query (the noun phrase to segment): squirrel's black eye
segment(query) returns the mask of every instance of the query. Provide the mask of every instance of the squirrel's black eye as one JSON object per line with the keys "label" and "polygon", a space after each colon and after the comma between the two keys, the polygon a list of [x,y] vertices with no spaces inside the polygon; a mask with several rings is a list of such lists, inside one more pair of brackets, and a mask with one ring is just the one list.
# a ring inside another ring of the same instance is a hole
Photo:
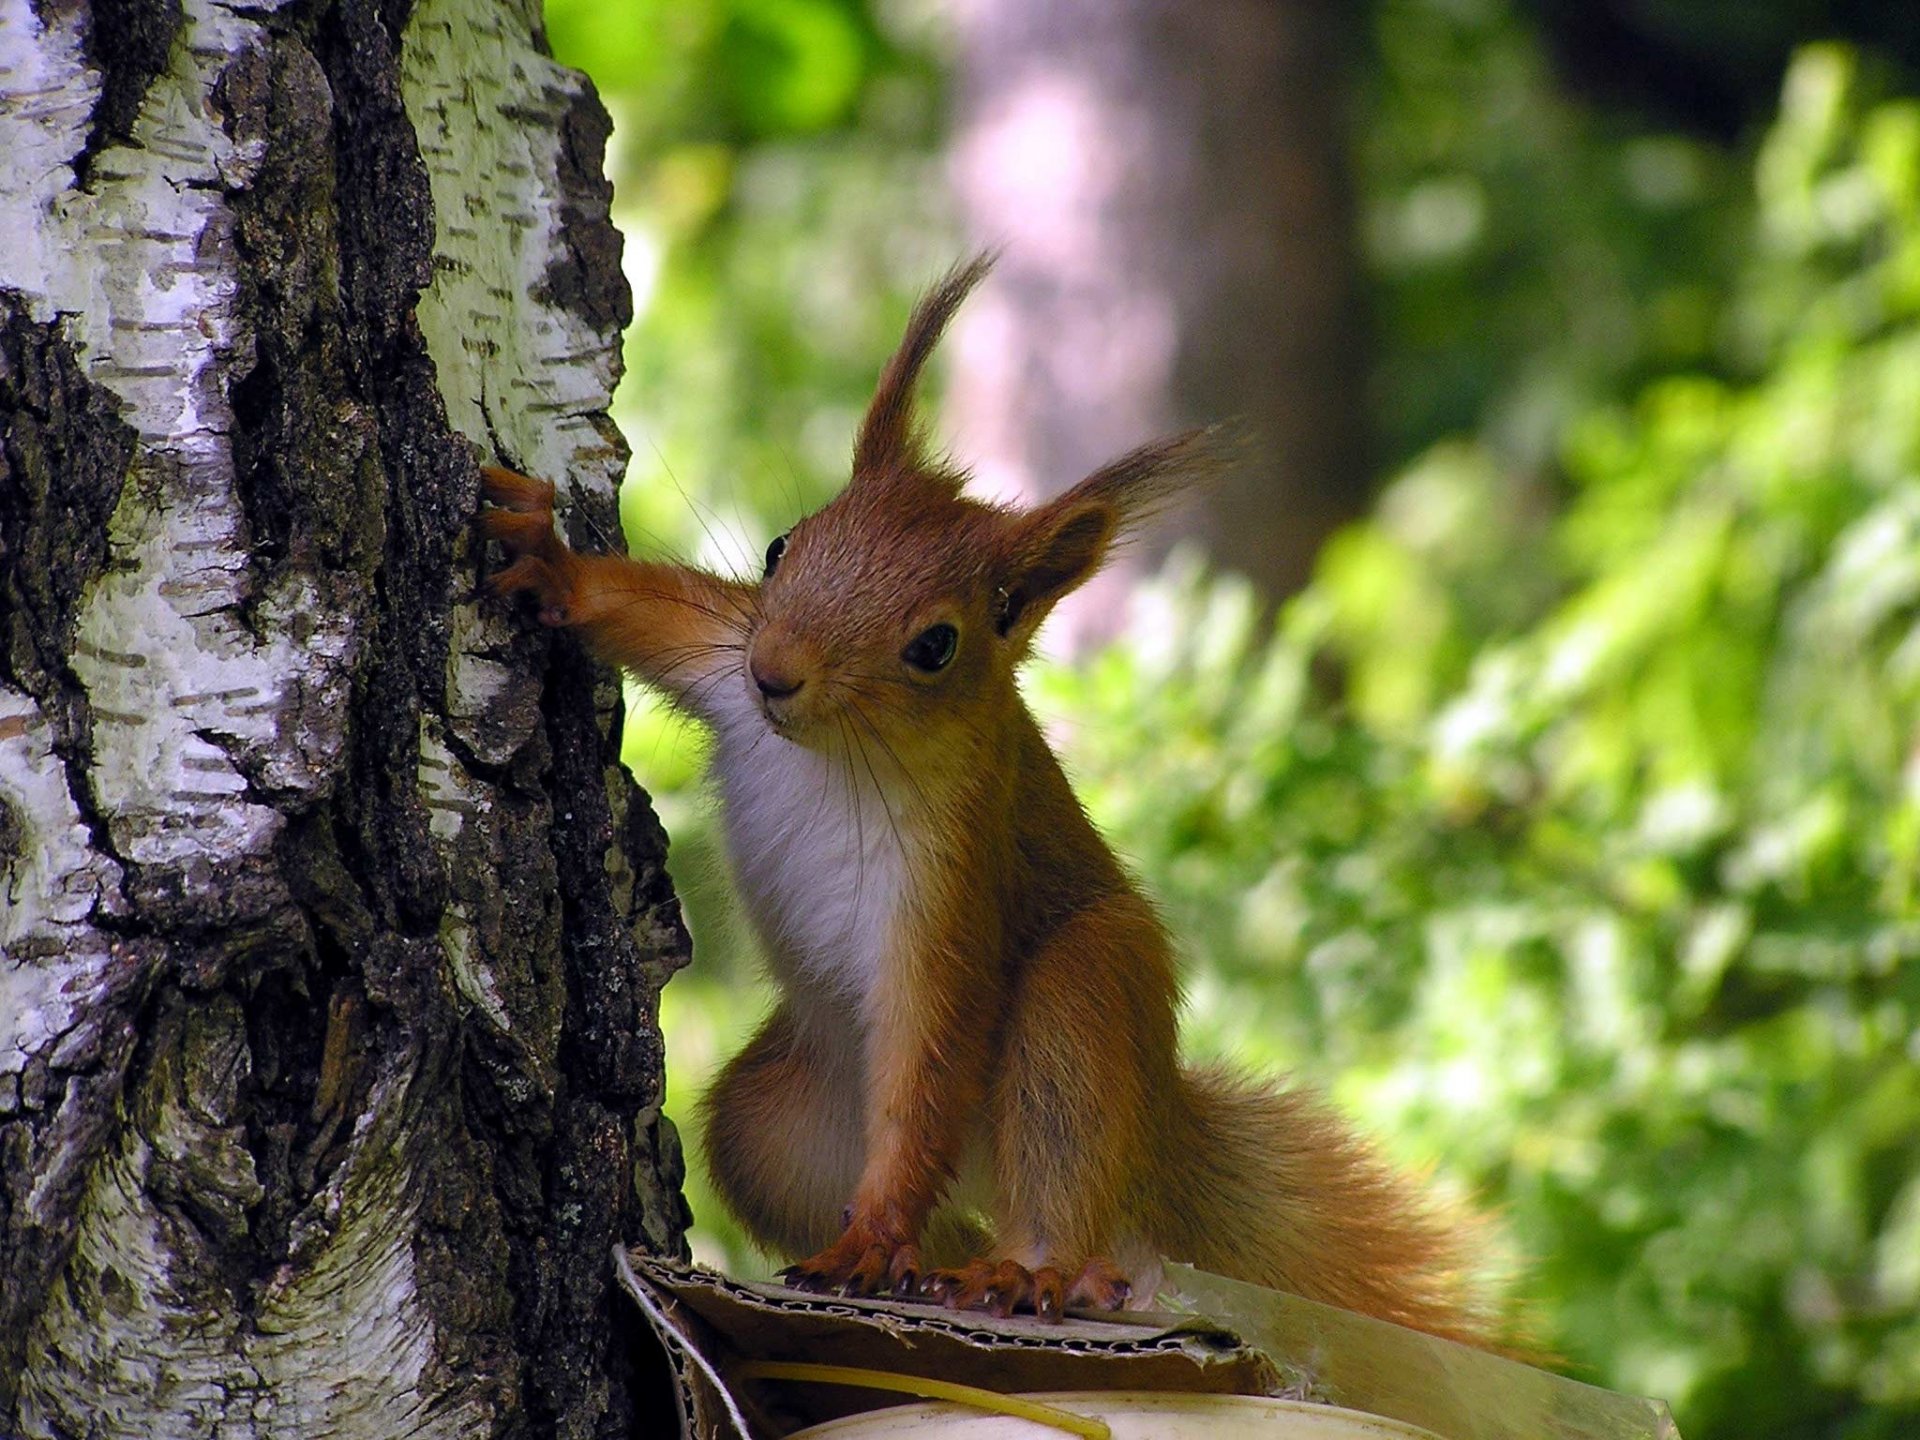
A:
{"label": "squirrel's black eye", "polygon": [[909,664],[927,673],[934,673],[944,668],[953,658],[957,649],[958,632],[952,624],[940,623],[929,627],[913,639],[903,651],[903,659]]}
{"label": "squirrel's black eye", "polygon": [[780,559],[787,548],[788,537],[785,533],[770,541],[765,554],[765,563],[764,578],[769,578],[774,574]]}

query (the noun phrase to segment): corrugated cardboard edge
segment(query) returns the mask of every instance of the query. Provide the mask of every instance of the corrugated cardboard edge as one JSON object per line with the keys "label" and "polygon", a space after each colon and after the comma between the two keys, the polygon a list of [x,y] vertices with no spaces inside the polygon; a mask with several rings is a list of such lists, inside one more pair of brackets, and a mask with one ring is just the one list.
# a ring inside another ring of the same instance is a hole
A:
{"label": "corrugated cardboard edge", "polygon": [[803,1360],[936,1378],[1003,1392],[1055,1390],[1149,1390],[1307,1397],[1267,1356],[1217,1324],[1198,1317],[1136,1314],[1108,1320],[1073,1316],[1058,1324],[902,1303],[805,1294],[781,1287],[737,1281],[705,1269],[616,1249],[613,1260],[621,1282],[662,1340],[679,1383],[681,1435],[686,1439],[780,1436],[799,1426],[900,1402],[901,1397],[831,1386],[769,1385],[740,1378],[742,1360]]}

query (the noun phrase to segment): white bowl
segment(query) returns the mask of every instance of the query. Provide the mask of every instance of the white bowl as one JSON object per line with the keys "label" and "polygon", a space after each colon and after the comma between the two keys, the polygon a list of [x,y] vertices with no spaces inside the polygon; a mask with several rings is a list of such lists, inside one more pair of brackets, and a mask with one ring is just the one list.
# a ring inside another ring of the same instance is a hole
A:
{"label": "white bowl", "polygon": [[[1321,1404],[1248,1396],[1127,1391],[1029,1393],[1017,1397],[1108,1422],[1114,1440],[1442,1440],[1433,1432],[1393,1420]],[[1060,1440],[1070,1432],[1037,1422],[947,1402],[917,1402],[826,1422],[794,1433],[788,1440],[867,1440],[905,1436],[921,1440]]]}

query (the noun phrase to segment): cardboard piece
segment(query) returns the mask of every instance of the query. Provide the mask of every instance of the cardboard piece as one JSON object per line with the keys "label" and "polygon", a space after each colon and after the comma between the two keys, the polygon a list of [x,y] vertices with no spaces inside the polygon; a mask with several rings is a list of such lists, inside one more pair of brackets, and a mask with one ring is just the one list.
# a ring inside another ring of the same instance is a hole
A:
{"label": "cardboard piece", "polygon": [[615,1250],[619,1278],[665,1344],[680,1383],[683,1437],[775,1440],[807,1425],[910,1401],[908,1396],[825,1384],[757,1381],[740,1375],[741,1364],[753,1360],[800,1360],[936,1378],[1006,1393],[1052,1390],[1147,1390],[1307,1397],[1289,1389],[1270,1360],[1216,1324],[1199,1317],[1130,1312],[1102,1320],[1073,1315],[1059,1323],[949,1311],[937,1306],[808,1294],[783,1287],[736,1281],[711,1271]]}
{"label": "cardboard piece", "polygon": [[752,1361],[802,1361],[925,1377],[1000,1392],[1115,1390],[1254,1395],[1317,1401],[1407,1423],[1452,1440],[1680,1440],[1664,1404],[1599,1389],[1501,1357],[1304,1299],[1170,1264],[1161,1298],[1184,1311],[1071,1316],[1059,1323],[947,1310],[938,1306],[809,1294],[774,1285],[736,1281],[708,1270],[615,1250],[615,1270],[665,1345],[680,1382],[682,1436],[777,1440],[806,1425],[909,1402],[906,1396],[821,1383],[757,1380],[741,1372]]}

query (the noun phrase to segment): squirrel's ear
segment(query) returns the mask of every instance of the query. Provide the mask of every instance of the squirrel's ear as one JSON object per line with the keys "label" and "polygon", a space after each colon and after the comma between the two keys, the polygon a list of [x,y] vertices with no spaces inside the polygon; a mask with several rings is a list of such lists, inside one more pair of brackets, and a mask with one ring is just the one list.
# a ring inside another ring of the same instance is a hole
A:
{"label": "squirrel's ear", "polygon": [[1068,504],[1069,496],[1064,496],[1021,518],[1012,560],[994,599],[994,624],[997,632],[1023,645],[1056,602],[1091,577],[1103,562],[1120,523],[1120,515],[1110,504],[1094,499]]}
{"label": "squirrel's ear", "polygon": [[921,464],[914,414],[914,384],[958,307],[993,266],[995,257],[990,251],[952,269],[914,308],[901,343],[884,368],[854,446],[853,476],[855,480]]}
{"label": "squirrel's ear", "polygon": [[995,624],[1000,633],[1024,643],[1055,602],[1090,578],[1107,559],[1117,538],[1156,512],[1187,485],[1221,468],[1216,429],[1197,429],[1152,442],[1121,457],[1050,502],[1018,518],[1011,560],[996,598]]}

